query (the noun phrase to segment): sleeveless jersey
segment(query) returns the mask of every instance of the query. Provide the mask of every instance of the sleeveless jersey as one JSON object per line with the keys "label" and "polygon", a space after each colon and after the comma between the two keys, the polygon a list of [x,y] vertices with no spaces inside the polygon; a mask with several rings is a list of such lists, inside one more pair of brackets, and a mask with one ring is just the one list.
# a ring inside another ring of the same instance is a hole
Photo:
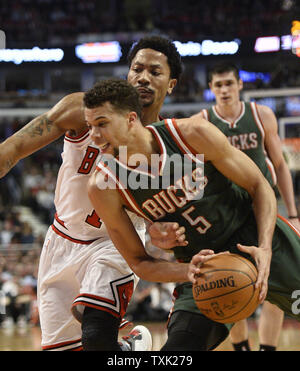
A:
{"label": "sleeveless jersey", "polygon": [[[64,145],[62,155],[62,164],[58,172],[54,204],[55,202],[56,212],[52,228],[59,234],[68,239],[77,243],[90,243],[96,239],[101,238],[109,239],[105,225],[101,221],[93,208],[88,196],[87,189],[88,179],[95,169],[97,162],[101,156],[99,148],[94,145],[92,141],[88,130],[78,137],[71,137],[66,134],[64,138]],[[131,214],[134,225],[139,229],[143,229],[144,223],[140,218],[135,215]]]}
{"label": "sleeveless jersey", "polygon": [[232,145],[244,152],[254,161],[273,188],[277,182],[276,175],[273,164],[269,158],[265,149],[264,142],[265,135],[264,128],[258,113],[257,107],[255,102],[242,102],[242,110],[235,122],[230,122],[221,117],[215,106],[202,110],[205,118],[216,126],[225,134]]}
{"label": "sleeveless jersey", "polygon": [[157,174],[126,166],[116,158],[103,156],[98,164],[97,169],[105,174],[107,178],[112,179],[120,193],[132,211],[151,222],[160,221],[173,221],[186,228],[186,234],[189,244],[185,247],[174,247],[175,257],[183,261],[189,261],[191,257],[203,248],[211,248],[216,252],[224,250],[224,242],[246,221],[251,209],[251,199],[247,192],[234,184],[224,176],[209,162],[205,162],[183,139],[175,120],[167,120],[146,126],[153,134],[161,149],[159,172]]}

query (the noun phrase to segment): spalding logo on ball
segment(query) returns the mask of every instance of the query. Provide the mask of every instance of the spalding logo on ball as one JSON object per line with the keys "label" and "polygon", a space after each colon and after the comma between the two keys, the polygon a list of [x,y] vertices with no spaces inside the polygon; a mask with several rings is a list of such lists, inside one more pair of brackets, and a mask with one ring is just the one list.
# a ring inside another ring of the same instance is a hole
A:
{"label": "spalding logo on ball", "polygon": [[257,269],[250,261],[237,254],[220,254],[213,257],[201,266],[201,273],[195,276],[197,281],[193,286],[193,295],[197,306],[202,314],[214,321],[222,323],[233,323],[249,317],[256,309],[259,304],[258,298],[259,296],[259,290],[254,287],[257,279]]}

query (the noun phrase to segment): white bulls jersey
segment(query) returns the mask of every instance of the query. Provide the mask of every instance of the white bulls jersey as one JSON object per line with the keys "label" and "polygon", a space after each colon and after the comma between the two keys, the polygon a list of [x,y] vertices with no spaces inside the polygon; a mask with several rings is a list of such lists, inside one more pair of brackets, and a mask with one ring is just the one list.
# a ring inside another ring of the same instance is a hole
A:
{"label": "white bulls jersey", "polygon": [[[66,134],[64,140],[64,147],[62,157],[63,161],[58,174],[55,195],[55,201],[56,213],[54,222],[52,228],[59,234],[75,242],[88,243],[96,239],[101,238],[109,239],[105,225],[101,221],[93,208],[88,196],[87,190],[87,186],[90,175],[92,174],[101,155],[99,149],[93,144],[88,131],[77,137],[71,137]],[[144,229],[144,221],[132,213],[128,213],[137,229]]]}

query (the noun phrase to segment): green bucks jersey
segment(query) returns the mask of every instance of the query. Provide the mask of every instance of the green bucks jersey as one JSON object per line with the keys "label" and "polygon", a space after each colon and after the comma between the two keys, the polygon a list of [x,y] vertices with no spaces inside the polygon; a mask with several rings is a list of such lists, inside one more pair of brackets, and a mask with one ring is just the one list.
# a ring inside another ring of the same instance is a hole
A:
{"label": "green bucks jersey", "polygon": [[265,150],[264,141],[265,136],[263,124],[262,123],[255,103],[242,102],[242,109],[240,115],[234,122],[230,122],[223,118],[218,112],[216,106],[210,108],[202,111],[206,119],[212,123],[217,127],[225,134],[232,145],[244,152],[254,161],[271,185],[271,186],[275,186],[277,181],[274,167]]}
{"label": "green bucks jersey", "polygon": [[[177,222],[186,228],[186,234],[189,244],[185,247],[175,247],[174,251],[176,258],[188,262],[192,256],[204,248],[210,248],[216,252],[224,250],[224,244],[233,233],[244,224],[251,211],[251,199],[247,192],[238,187],[224,176],[208,161],[201,155],[197,154],[182,137],[175,120],[168,119],[148,126],[159,146],[161,154],[153,155],[152,164],[154,163],[153,170],[139,168],[139,166],[131,167],[126,166],[119,158],[104,156],[98,164],[98,170],[106,174],[106,178],[112,180],[126,202],[131,211],[151,222],[160,221],[168,221]],[[138,164],[139,159],[138,153],[136,159]]]}

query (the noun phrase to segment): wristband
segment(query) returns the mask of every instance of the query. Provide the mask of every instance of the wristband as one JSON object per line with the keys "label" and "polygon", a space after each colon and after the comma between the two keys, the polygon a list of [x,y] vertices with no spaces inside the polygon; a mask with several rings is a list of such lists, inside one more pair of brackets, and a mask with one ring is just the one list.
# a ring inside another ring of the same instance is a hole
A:
{"label": "wristband", "polygon": [[297,219],[300,217],[298,216],[288,216],[288,219]]}

